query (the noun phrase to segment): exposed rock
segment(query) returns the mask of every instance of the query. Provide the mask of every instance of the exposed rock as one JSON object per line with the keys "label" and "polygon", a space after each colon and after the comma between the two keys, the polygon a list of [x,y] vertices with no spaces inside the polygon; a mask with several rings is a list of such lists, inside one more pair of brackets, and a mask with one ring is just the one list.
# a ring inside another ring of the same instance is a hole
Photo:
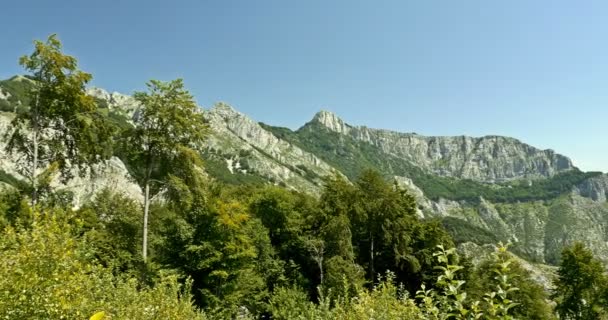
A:
{"label": "exposed rock", "polygon": [[[96,165],[95,168],[98,174],[80,177],[75,169],[73,173],[75,177],[65,184],[60,183],[57,178],[52,184],[55,188],[71,191],[74,195],[74,206],[79,207],[87,200],[92,198],[98,192],[105,188],[109,188],[116,192],[123,193],[138,201],[143,201],[142,191],[137,184],[133,182],[127,169],[120,159],[113,157],[110,160]],[[0,169],[13,176],[18,179],[26,180],[19,172],[18,167],[23,164],[18,154],[9,154],[5,151],[6,143],[6,139],[0,139]],[[0,137],[7,131],[14,114],[0,112]]]}
{"label": "exposed rock", "polygon": [[560,172],[570,170],[574,168],[570,159],[564,156],[557,154],[552,150],[540,150],[512,138],[497,136],[487,136],[478,138],[463,136],[449,137],[435,136],[423,136],[412,133],[401,133],[387,130],[373,129],[362,126],[352,126],[347,124],[333,113],[322,111],[317,113],[311,122],[316,122],[335,132],[353,137],[358,140],[367,142],[378,147],[384,152],[410,161],[414,164],[438,175],[465,178],[486,182],[498,182],[517,178],[550,177]]}
{"label": "exposed rock", "polygon": [[[0,168],[7,173],[16,177],[20,177],[17,168],[21,162],[18,156],[14,155],[9,155],[5,150],[8,140],[3,138],[0,141]],[[4,135],[9,129],[10,123],[14,117],[14,113],[0,112],[0,137],[4,137]]]}
{"label": "exposed rock", "polygon": [[320,123],[328,128],[333,131],[344,134],[348,134],[350,132],[351,126],[347,124],[340,118],[335,114],[331,112],[323,110],[315,114],[312,121],[315,121]]}
{"label": "exposed rock", "polygon": [[95,88],[87,88],[86,93],[92,96],[106,101],[110,110],[121,113],[130,118],[138,107],[140,107],[139,102],[132,97],[128,95],[123,94],[116,92],[109,93],[109,92],[103,89],[93,87]]}
{"label": "exposed rock", "polygon": [[8,91],[4,91],[1,87],[0,89],[0,100],[6,100],[11,97],[11,95]]}
{"label": "exposed rock", "polygon": [[76,172],[75,177],[69,181],[64,185],[57,180],[53,184],[55,188],[68,190],[72,192],[74,196],[74,207],[78,208],[90,200],[100,191],[107,188],[113,191],[127,196],[139,202],[143,203],[143,194],[141,188],[130,178],[130,174],[122,161],[116,157],[112,157],[111,159],[103,163],[95,165],[96,174],[91,174],[81,177]]}
{"label": "exposed rock", "polygon": [[332,167],[314,155],[278,138],[263,128],[256,122],[224,103],[218,103],[205,114],[212,128],[212,134],[208,140],[209,148],[239,159],[241,154],[246,154],[247,162],[252,171],[276,183],[280,183],[292,188],[315,193],[319,191],[320,178],[332,173]]}
{"label": "exposed rock", "polygon": [[578,186],[574,191],[580,195],[584,197],[590,198],[595,201],[602,202],[606,202],[607,198],[608,190],[608,175],[604,174],[599,176],[591,178],[586,180]]}

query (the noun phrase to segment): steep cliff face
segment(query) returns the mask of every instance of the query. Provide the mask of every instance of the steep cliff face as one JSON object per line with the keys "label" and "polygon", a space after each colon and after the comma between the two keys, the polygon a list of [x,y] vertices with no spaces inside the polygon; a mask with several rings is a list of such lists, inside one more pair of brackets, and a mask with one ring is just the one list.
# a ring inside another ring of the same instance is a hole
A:
{"label": "steep cliff face", "polygon": [[488,136],[477,138],[464,136],[444,137],[423,136],[411,133],[402,133],[348,125],[341,119],[334,114],[326,111],[318,112],[310,123],[318,123],[333,131],[373,145],[378,147],[387,154],[411,161],[414,164],[437,175],[471,179],[484,182],[499,182],[512,179],[523,178],[549,177],[561,172],[573,169],[572,162],[567,157],[557,154],[551,150],[540,150],[512,138],[497,136]]}
{"label": "steep cliff face", "polygon": [[[373,168],[396,180],[416,196],[419,216],[439,218],[459,243],[471,242],[481,245],[511,240],[516,253],[530,261],[553,264],[557,262],[562,248],[574,241],[584,241],[601,259],[608,260],[608,175],[583,173],[574,167],[569,159],[550,150],[540,150],[512,138],[494,136],[480,137],[431,137],[349,125],[333,113],[322,111],[297,131],[258,123],[222,102],[204,112],[213,132],[208,138],[205,169],[214,177],[231,183],[269,183],[315,194],[321,190],[323,177],[335,172],[353,179],[364,168]],[[115,158],[102,165],[99,176],[79,178],[57,187],[73,190],[78,206],[104,187],[120,190],[137,199],[141,199],[141,192],[120,160]],[[31,81],[21,76],[0,82],[0,110],[9,112],[0,112],[0,135],[6,131],[14,111],[28,104],[22,93]],[[88,89],[112,117],[118,117],[127,125],[139,106],[132,97],[99,89]],[[20,179],[17,168],[19,159],[4,152],[5,140],[0,139],[0,169]],[[6,185],[0,181],[0,189]]]}
{"label": "steep cliff face", "polygon": [[208,140],[209,149],[211,154],[219,157],[225,164],[232,175],[237,173],[260,176],[274,183],[296,189],[314,193],[318,192],[321,182],[321,178],[331,173],[332,167],[314,155],[278,138],[263,128],[256,122],[224,103],[219,103],[205,113],[212,129],[212,133]]}
{"label": "steep cliff face", "polygon": [[574,190],[578,194],[584,197],[590,198],[595,201],[602,202],[606,202],[608,193],[608,174],[604,174],[586,180],[579,184]]}
{"label": "steep cliff face", "polygon": [[123,94],[116,92],[111,93],[101,88],[87,88],[86,93],[98,99],[104,103],[104,107],[107,107],[111,112],[115,112],[128,118],[130,118],[136,110],[140,105],[134,98],[128,95]]}
{"label": "steep cliff face", "polygon": [[[75,207],[79,207],[94,196],[98,192],[106,188],[120,192],[138,201],[143,199],[141,190],[137,184],[131,178],[127,169],[121,160],[115,157],[111,157],[108,161],[98,164],[95,169],[96,174],[90,174],[80,177],[77,171],[73,171],[75,177],[64,184],[56,180],[52,185],[58,190],[64,190],[69,191],[73,194]],[[25,181],[27,179],[20,174],[19,166],[23,164],[18,154],[9,154],[4,151],[7,143],[6,139],[0,139],[0,170],[9,175],[17,179]],[[0,112],[0,137],[3,137],[9,126],[15,114],[4,112]]]}

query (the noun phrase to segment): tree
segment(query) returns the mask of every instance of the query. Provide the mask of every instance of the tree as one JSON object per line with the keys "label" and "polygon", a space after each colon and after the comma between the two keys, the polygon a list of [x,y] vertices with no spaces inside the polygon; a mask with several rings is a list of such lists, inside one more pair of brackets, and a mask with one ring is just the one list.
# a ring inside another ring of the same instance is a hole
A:
{"label": "tree", "polygon": [[141,240],[141,212],[139,204],[135,200],[106,188],[95,195],[94,199],[83,206],[78,212],[79,216],[84,220],[84,227],[89,230],[86,233],[91,248],[97,260],[103,265],[122,273],[131,273],[141,266],[141,257],[139,253],[139,244]]}
{"label": "tree", "polygon": [[420,264],[414,255],[414,251],[411,246],[413,242],[413,227],[418,223],[415,214],[415,199],[404,191],[387,183],[378,172],[371,170],[365,170],[356,181],[356,202],[355,209],[351,214],[351,222],[353,230],[353,243],[359,251],[359,258],[362,265],[368,264],[368,274],[373,284],[376,271],[384,272],[395,267],[404,270],[409,270],[413,272],[420,270]]}
{"label": "tree", "polygon": [[[263,225],[268,231],[271,243],[279,257],[284,261],[287,277],[302,287],[307,287],[313,294],[316,289],[316,284],[301,280],[316,278],[317,269],[322,275],[322,264],[320,264],[323,259],[324,243],[311,232],[311,225],[307,222],[307,218],[316,212],[316,200],[308,195],[286,190],[282,188],[272,186],[263,188],[254,194],[249,201],[249,209],[252,215],[260,220]],[[318,277],[321,281],[322,276]]]}
{"label": "tree", "polygon": [[463,273],[468,273],[465,288],[469,298],[475,300],[482,300],[487,297],[487,293],[495,290],[499,284],[502,289],[506,289],[502,282],[507,279],[511,286],[519,289],[508,297],[515,305],[510,310],[510,314],[519,319],[525,319],[546,320],[555,319],[551,307],[547,302],[549,297],[547,291],[536,281],[531,277],[531,273],[522,266],[518,261],[513,258],[512,254],[506,251],[507,247],[499,245],[494,253],[483,261],[472,270],[463,270]]}
{"label": "tree", "polygon": [[159,258],[164,266],[177,270],[184,275],[194,280],[194,296],[199,306],[208,309],[213,309],[222,314],[222,318],[229,318],[243,305],[249,310],[259,311],[267,294],[266,288],[267,282],[262,275],[272,277],[277,267],[272,260],[272,247],[266,230],[260,222],[252,217],[244,204],[219,190],[200,189],[191,189],[189,204],[176,206],[170,205],[173,215],[164,217],[162,236],[164,241]]}
{"label": "tree", "polygon": [[607,286],[607,281],[602,263],[593,256],[592,252],[581,243],[577,242],[562,251],[561,262],[558,272],[558,276],[555,282],[555,290],[553,296],[557,303],[556,310],[561,318],[582,320],[591,319],[599,319],[601,315],[606,315],[606,306],[608,301],[603,301],[605,298],[604,292]]}
{"label": "tree", "polygon": [[109,144],[112,131],[97,111],[96,103],[93,98],[85,93],[85,86],[92,78],[91,74],[78,70],[76,58],[61,53],[62,44],[54,33],[44,42],[34,41],[35,49],[31,55],[21,57],[19,63],[30,73],[29,77],[33,83],[32,89],[29,93],[30,106],[26,111],[18,113],[11,123],[12,129],[6,133],[8,140],[6,151],[10,153],[18,152],[22,155],[23,165],[19,170],[30,182],[32,204],[36,204],[40,196],[39,191],[41,187],[39,179],[41,170],[47,170],[45,176],[52,176],[57,169],[64,180],[72,178],[72,168],[79,168],[81,174],[85,174],[90,164],[96,163],[110,156]]}
{"label": "tree", "polygon": [[144,210],[142,254],[144,262],[147,258],[148,242],[148,223],[150,199],[162,190],[171,174],[176,160],[182,154],[185,149],[199,150],[208,131],[208,127],[202,113],[193,100],[192,96],[185,88],[182,80],[178,79],[168,82],[163,82],[156,80],[152,80],[147,83],[148,92],[135,92],[134,97],[141,105],[134,117],[134,126],[126,131],[125,141],[129,150],[128,161],[140,186],[144,189]]}

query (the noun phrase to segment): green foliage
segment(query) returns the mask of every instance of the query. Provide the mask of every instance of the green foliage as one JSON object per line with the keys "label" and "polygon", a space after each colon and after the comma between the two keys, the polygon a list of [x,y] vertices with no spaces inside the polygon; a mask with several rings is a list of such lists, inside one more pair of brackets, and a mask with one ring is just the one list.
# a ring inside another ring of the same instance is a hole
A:
{"label": "green foliage", "polygon": [[497,243],[498,241],[497,237],[493,233],[482,228],[474,225],[462,219],[451,217],[446,217],[441,219],[441,223],[446,230],[452,237],[455,243],[472,242],[480,245]]}
{"label": "green foliage", "polygon": [[[35,49],[31,55],[21,57],[20,64],[31,73],[32,85],[27,87],[28,109],[17,113],[11,124],[11,128],[5,134],[7,141],[6,152],[20,154],[26,164],[19,168],[21,174],[28,178],[32,188],[32,202],[37,203],[39,185],[44,185],[39,176],[49,172],[58,172],[64,180],[72,178],[74,166],[80,169],[80,173],[84,174],[91,169],[90,164],[98,162],[111,155],[109,141],[113,132],[102,117],[96,112],[96,105],[93,99],[85,93],[85,86],[93,77],[89,74],[78,70],[76,58],[61,53],[62,45],[55,35],[50,35],[46,42],[34,41]],[[19,82],[24,83],[26,79]]]}
{"label": "green foliage", "polygon": [[522,319],[555,319],[552,308],[548,303],[549,297],[547,291],[539,284],[532,280],[530,272],[525,269],[517,262],[511,258],[509,253],[505,251],[506,247],[501,247],[497,252],[493,253],[492,259],[481,262],[468,277],[468,281],[464,288],[473,300],[481,300],[487,298],[486,293],[493,291],[498,286],[505,287],[504,282],[507,281],[511,283],[508,285],[519,289],[510,296],[511,301],[516,304],[512,308],[511,313],[515,318]]}
{"label": "green foliage", "polygon": [[87,241],[77,236],[80,232],[80,222],[68,212],[55,211],[34,213],[31,228],[11,227],[5,228],[0,239],[0,249],[3,259],[0,259],[0,313],[8,319],[83,319],[99,311],[105,311],[110,319],[202,319],[205,317],[192,309],[187,291],[183,291],[177,283],[175,277],[167,276],[153,288],[138,289],[137,281],[114,276],[109,270],[90,261],[90,254]]}
{"label": "green foliage", "polygon": [[20,225],[29,225],[31,221],[31,209],[27,202],[17,190],[3,190],[0,194],[0,230],[2,230],[6,227]]}
{"label": "green foliage", "polygon": [[325,279],[322,284],[324,294],[331,296],[331,293],[339,292],[342,291],[350,296],[355,296],[363,289],[366,282],[364,269],[353,261],[346,260],[340,256],[334,256],[325,261]]}
{"label": "green foliage", "polygon": [[302,290],[295,287],[279,287],[274,292],[269,302],[271,315],[273,319],[280,320],[312,319],[311,314],[315,308],[313,303],[309,301],[308,295]]}
{"label": "green foliage", "polygon": [[6,100],[0,98],[0,111],[20,113],[25,112],[28,108],[30,101],[29,93],[33,88],[34,82],[24,77],[15,76],[9,79],[0,81],[0,89],[4,95],[9,95]]}
{"label": "green foliage", "polygon": [[134,97],[141,105],[134,117],[134,126],[130,128],[124,133],[126,145],[130,147],[131,152],[128,156],[128,162],[131,167],[131,171],[143,187],[147,182],[151,184],[152,194],[156,193],[162,188],[163,182],[171,172],[171,167],[175,162],[178,148],[191,148],[195,150],[202,150],[202,144],[208,132],[208,127],[201,111],[195,103],[191,94],[185,89],[182,79],[177,79],[169,82],[162,82],[154,79],[147,83],[148,92],[135,92]]}
{"label": "green foliage", "polygon": [[485,292],[483,301],[471,299],[465,290],[465,281],[460,279],[463,268],[459,263],[459,258],[454,248],[448,249],[440,246],[433,255],[437,262],[437,268],[441,271],[434,280],[436,289],[428,289],[423,285],[416,295],[416,299],[412,299],[404,287],[395,285],[395,276],[390,272],[383,278],[378,279],[378,284],[369,290],[360,290],[353,296],[348,288],[348,279],[344,280],[343,290],[338,290],[325,295],[321,295],[317,304],[309,302],[305,293],[296,287],[282,287],[275,290],[270,300],[270,308],[273,319],[382,319],[390,320],[405,319],[451,319],[455,320],[476,319],[516,319],[513,309],[516,303],[509,299],[518,291],[511,281],[509,266],[511,261],[505,253],[506,247],[499,247],[487,264],[492,266],[495,287]]}
{"label": "green foliage", "polygon": [[[460,279],[459,273],[463,272],[464,266],[458,264],[459,258],[454,248],[448,249],[439,246],[439,251],[434,254],[437,258],[439,264],[438,269],[442,271],[441,275],[437,277],[437,290],[426,290],[424,285],[417,293],[417,297],[420,301],[420,307],[426,319],[497,319],[505,320],[516,319],[520,314],[515,314],[513,308],[520,304],[512,299],[519,288],[513,284],[511,265],[514,261],[507,253],[507,247],[500,244],[490,259],[483,263],[491,269],[490,282],[483,293],[483,301],[475,300],[479,297],[468,293],[465,289],[466,281]],[[529,309],[522,312],[529,312]],[[525,319],[535,319],[531,317]]]}
{"label": "green foliage", "polygon": [[195,103],[191,94],[186,90],[182,78],[167,82],[152,80],[147,83],[148,92],[135,92],[134,97],[141,105],[134,118],[134,125],[123,132],[123,139],[125,155],[131,172],[144,191],[144,207],[142,257],[146,262],[148,250],[148,223],[150,199],[161,191],[174,173],[173,168],[182,161],[192,161],[183,165],[199,165],[201,162],[199,153],[202,149],[202,144],[208,132],[208,127],[201,111]]}
{"label": "green foliage", "polygon": [[342,319],[367,320],[371,319],[388,320],[420,320],[425,319],[413,300],[409,299],[406,292],[394,285],[391,273],[384,279],[379,279],[379,283],[370,290],[361,291],[357,297],[346,294],[338,295],[333,298],[322,296],[318,304],[308,302],[304,293],[296,288],[278,288],[271,298],[271,312],[273,319],[313,319],[317,320]]}
{"label": "green foliage", "polygon": [[86,204],[79,210],[78,214],[83,220],[87,239],[90,244],[90,249],[98,261],[103,265],[120,273],[136,273],[142,264],[141,257],[138,253],[138,245],[141,241],[141,214],[140,205],[133,200],[123,195],[114,193],[111,189],[104,189],[95,196],[94,200]]}
{"label": "green foliage", "polygon": [[367,268],[367,278],[373,284],[376,274],[391,270],[395,275],[397,281],[405,283],[410,290],[415,290],[426,277],[432,276],[433,253],[435,246],[440,244],[451,246],[452,242],[449,236],[437,222],[417,220],[415,199],[396,185],[388,183],[376,172],[369,170],[363,172],[353,186],[338,176],[326,180],[326,185],[320,199],[321,215],[320,229],[324,235],[329,259],[332,253],[340,256],[347,261],[352,261]]}
{"label": "green foliage", "polygon": [[608,317],[608,297],[606,293],[608,292],[608,279],[605,274],[605,270],[601,262],[593,256],[592,252],[581,243],[577,242],[563,250],[561,260],[560,267],[558,271],[558,277],[555,282],[555,289],[553,297],[557,303],[556,309],[561,319],[604,319]]}
{"label": "green foliage", "polygon": [[281,271],[273,259],[273,250],[268,237],[263,234],[264,230],[249,214],[246,206],[237,200],[221,192],[213,195],[212,200],[207,201],[214,191],[204,188],[190,189],[191,199],[187,205],[172,205],[174,212],[167,212],[163,220],[164,230],[160,233],[164,239],[159,254],[160,262],[166,267],[177,270],[180,274],[190,277],[194,280],[194,296],[199,305],[224,317],[237,314],[241,305],[252,311],[260,312],[265,309],[264,303],[267,281],[262,274],[266,275],[270,278],[278,278]]}
{"label": "green foliage", "polygon": [[3,182],[19,190],[26,190],[29,188],[28,187],[27,183],[19,179],[3,170],[0,169],[0,182]]}
{"label": "green foliage", "polygon": [[[396,175],[410,177],[430,198],[475,201],[480,197],[505,204],[498,205],[500,214],[514,216],[511,202],[554,199],[596,173],[565,172],[550,178],[493,185],[431,174],[405,160],[382,152],[377,146],[334,133],[313,122],[296,131],[262,125],[279,137],[312,152],[346,174],[321,178],[306,166],[280,163],[307,180],[325,185],[319,198],[269,185],[264,179],[251,173],[247,161],[251,151],[240,151],[238,156],[248,173],[230,173],[224,164],[224,156],[205,149],[203,143],[208,131],[207,123],[180,79],[169,82],[149,81],[147,92],[134,93],[141,106],[130,123],[122,113],[108,109],[108,102],[85,95],[84,88],[92,76],[77,69],[76,59],[61,53],[61,43],[52,35],[45,43],[36,41],[34,53],[20,61],[33,75],[0,82],[0,89],[11,94],[8,100],[0,100],[0,109],[15,112],[8,150],[20,153],[29,164],[20,170],[30,179],[31,186],[0,170],[0,182],[12,185],[0,195],[0,315],[7,318],[80,319],[104,313],[108,319],[202,319],[206,316],[193,309],[191,300],[211,318],[339,319],[554,319],[546,294],[502,247],[478,267],[461,262],[452,243],[472,240],[480,244],[495,243],[498,237],[459,219],[422,220],[417,217],[414,197],[384,178]],[[608,282],[602,266],[583,248],[576,246],[564,252],[555,294],[559,314],[565,319],[594,319],[605,316]],[[57,173],[68,179],[73,166],[82,168],[118,153],[145,192],[143,213],[138,202],[105,189],[74,213],[72,209],[72,194],[50,187]],[[36,206],[29,206],[24,194],[33,190],[40,199]],[[119,146],[110,146],[110,136],[120,130]],[[150,258],[146,262],[148,226],[152,236]],[[568,208],[560,198],[552,203],[558,209]],[[140,241],[144,243],[143,257],[137,254]],[[220,183],[209,179],[206,174],[217,177]]]}

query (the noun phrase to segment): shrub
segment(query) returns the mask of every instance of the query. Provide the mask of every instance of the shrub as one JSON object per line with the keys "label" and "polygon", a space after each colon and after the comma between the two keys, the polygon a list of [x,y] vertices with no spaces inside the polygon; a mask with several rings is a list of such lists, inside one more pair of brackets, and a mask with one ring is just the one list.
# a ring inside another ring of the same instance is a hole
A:
{"label": "shrub", "polygon": [[0,314],[6,319],[84,319],[100,311],[104,311],[109,319],[205,319],[204,315],[193,309],[190,300],[188,282],[183,290],[174,276],[165,275],[155,287],[138,289],[139,283],[134,279],[115,277],[110,270],[90,261],[91,253],[86,249],[87,243],[76,235],[80,232],[78,222],[71,213],[56,210],[51,212],[34,212],[30,229],[15,227],[6,227],[0,240]]}

